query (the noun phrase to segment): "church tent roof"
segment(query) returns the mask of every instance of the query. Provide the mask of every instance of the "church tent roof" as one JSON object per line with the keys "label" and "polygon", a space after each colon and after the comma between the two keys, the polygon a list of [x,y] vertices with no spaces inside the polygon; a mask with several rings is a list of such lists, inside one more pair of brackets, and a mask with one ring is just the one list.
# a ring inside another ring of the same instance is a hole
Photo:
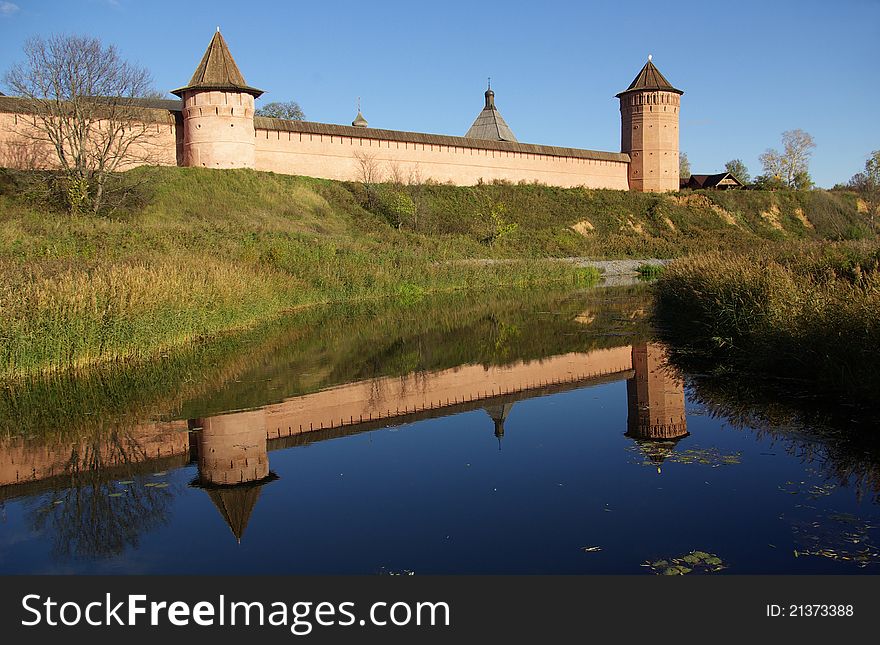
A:
{"label": "church tent roof", "polygon": [[245,92],[257,97],[264,93],[261,90],[248,86],[243,76],[233,58],[225,41],[218,28],[193,75],[188,85],[171,92],[181,97],[184,91],[196,89],[211,90],[229,90]]}
{"label": "church tent roof", "polygon": [[666,91],[683,94],[683,91],[677,89],[672,86],[657,68],[649,56],[649,59],[630,85],[626,90],[615,96],[619,97],[630,92],[639,91]]}
{"label": "church tent roof", "polygon": [[485,106],[465,135],[465,138],[499,141],[506,141],[517,142],[517,139],[497,109],[494,103],[494,92],[489,88],[485,93]]}

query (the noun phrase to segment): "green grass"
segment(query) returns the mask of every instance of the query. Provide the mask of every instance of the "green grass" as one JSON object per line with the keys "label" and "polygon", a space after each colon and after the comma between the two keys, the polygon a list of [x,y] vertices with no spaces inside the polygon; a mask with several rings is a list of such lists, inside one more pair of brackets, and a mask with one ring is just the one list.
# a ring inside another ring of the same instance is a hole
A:
{"label": "green grass", "polygon": [[684,351],[692,351],[717,367],[807,382],[819,391],[866,405],[880,403],[880,372],[876,371],[880,355],[880,246],[876,243],[825,243],[781,248],[772,253],[708,254],[671,263],[657,283],[657,317],[671,340]]}
{"label": "green grass", "polygon": [[663,272],[665,268],[665,265],[652,263],[645,263],[639,265],[636,270],[641,279],[652,280],[658,278]]}
{"label": "green grass", "polygon": [[[597,280],[597,273],[543,259],[564,256],[620,257],[673,256],[709,248],[739,248],[775,245],[778,239],[797,240],[833,236],[858,226],[861,216],[847,195],[821,193],[790,196],[783,194],[657,196],[616,191],[555,188],[539,185],[381,187],[380,197],[410,190],[414,206],[399,229],[391,226],[381,199],[371,202],[362,185],[244,170],[221,171],[192,168],[139,168],[126,175],[146,188],[124,209],[104,217],[68,216],[47,206],[39,175],[0,171],[0,379],[89,366],[110,361],[140,361],[222,333],[251,327],[289,310],[318,303],[390,298],[408,303],[432,293],[468,288],[516,288],[548,283],[582,284]],[[476,258],[507,258],[527,261],[487,264],[459,261]],[[762,208],[773,210],[777,226],[760,215]],[[717,199],[733,200],[720,215]]]}

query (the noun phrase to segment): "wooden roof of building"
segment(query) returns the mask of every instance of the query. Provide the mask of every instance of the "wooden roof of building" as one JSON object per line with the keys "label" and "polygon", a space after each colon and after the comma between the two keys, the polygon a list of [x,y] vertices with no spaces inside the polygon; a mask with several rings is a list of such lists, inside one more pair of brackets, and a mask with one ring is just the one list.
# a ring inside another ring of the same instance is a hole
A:
{"label": "wooden roof of building", "polygon": [[485,106],[467,132],[464,137],[474,139],[517,142],[516,137],[497,109],[494,102],[494,93],[490,88],[485,91]]}
{"label": "wooden roof of building", "polygon": [[[138,119],[143,119],[147,122],[173,124],[175,120],[175,113],[182,111],[182,101],[176,100],[152,98],[126,98],[122,100],[134,110]],[[15,96],[0,96],[0,112],[8,113],[29,114],[40,112],[40,107],[35,102],[28,98]],[[95,102],[110,101],[108,97],[95,97]]]}
{"label": "wooden roof of building", "polygon": [[656,67],[649,56],[648,60],[627,89],[617,94],[618,98],[630,92],[643,91],[665,91],[672,92],[682,95],[683,91],[673,87]]}
{"label": "wooden roof of building", "polygon": [[187,86],[173,90],[172,93],[182,97],[184,91],[196,89],[207,90],[236,91],[249,93],[258,98],[264,92],[248,85],[233,58],[225,41],[218,28],[209,44],[207,49]]}
{"label": "wooden roof of building", "polygon": [[728,172],[713,174],[696,174],[692,175],[688,178],[680,178],[680,188],[702,189],[715,188],[720,186],[729,187],[742,187],[743,185],[735,176]]}

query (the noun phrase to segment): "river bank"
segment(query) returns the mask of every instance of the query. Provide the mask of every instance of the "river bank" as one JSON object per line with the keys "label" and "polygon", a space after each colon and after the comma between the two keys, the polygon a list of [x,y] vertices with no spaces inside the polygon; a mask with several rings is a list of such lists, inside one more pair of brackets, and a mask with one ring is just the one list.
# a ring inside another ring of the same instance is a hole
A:
{"label": "river bank", "polygon": [[667,339],[673,343],[685,361],[716,372],[784,379],[825,396],[867,407],[880,402],[880,374],[877,370],[880,349],[880,246],[875,243],[819,243],[771,253],[708,254],[677,261],[668,266],[656,284],[656,318]]}
{"label": "river bank", "polygon": [[[667,258],[712,248],[762,247],[845,234],[858,228],[859,215],[855,197],[823,192],[721,196],[697,194],[667,195],[500,184],[463,187],[429,184],[414,186],[353,184],[240,170],[216,171],[193,168],[141,168],[129,173],[143,187],[118,209],[103,216],[74,216],[55,210],[36,174],[0,171],[0,380],[87,367],[108,362],[146,360],[209,337],[252,327],[288,311],[314,304],[384,298],[408,302],[428,294],[464,289],[523,288],[539,284],[584,285],[597,280],[603,267],[609,275],[646,257]],[[595,261],[615,261],[597,268]]]}

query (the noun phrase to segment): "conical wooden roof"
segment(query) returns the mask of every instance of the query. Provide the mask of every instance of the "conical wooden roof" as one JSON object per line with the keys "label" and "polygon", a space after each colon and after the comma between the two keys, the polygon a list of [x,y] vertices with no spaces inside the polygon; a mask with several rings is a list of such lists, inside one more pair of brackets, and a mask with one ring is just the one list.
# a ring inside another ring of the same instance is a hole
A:
{"label": "conical wooden roof", "polygon": [[239,543],[241,540],[261,491],[261,487],[257,485],[242,485],[243,486],[217,488],[208,490],[208,494],[212,501],[218,509]]}
{"label": "conical wooden roof", "polygon": [[206,51],[187,86],[171,91],[181,97],[184,91],[196,89],[246,92],[252,94],[255,98],[261,95],[264,91],[248,86],[231,54],[223,36],[218,29],[214,35]]}
{"label": "conical wooden roof", "polygon": [[489,88],[485,93],[485,106],[465,135],[465,138],[487,140],[517,142],[517,139],[498,111],[494,103],[494,92]]}
{"label": "conical wooden roof", "polygon": [[672,86],[657,68],[649,57],[648,61],[640,71],[628,88],[615,96],[619,97],[630,92],[639,91],[668,91],[683,94],[683,91],[677,89]]}

